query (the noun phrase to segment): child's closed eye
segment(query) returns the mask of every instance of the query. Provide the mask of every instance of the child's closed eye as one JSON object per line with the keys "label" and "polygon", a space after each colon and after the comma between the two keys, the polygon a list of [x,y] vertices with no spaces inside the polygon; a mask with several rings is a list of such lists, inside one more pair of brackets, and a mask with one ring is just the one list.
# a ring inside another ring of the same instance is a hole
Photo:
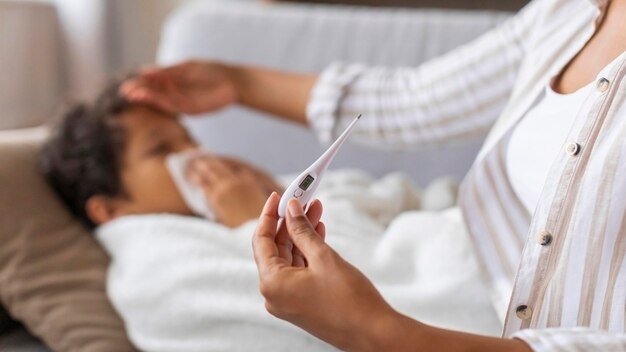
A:
{"label": "child's closed eye", "polygon": [[146,157],[164,157],[171,152],[171,149],[168,143],[159,143],[149,148],[147,152],[145,153]]}

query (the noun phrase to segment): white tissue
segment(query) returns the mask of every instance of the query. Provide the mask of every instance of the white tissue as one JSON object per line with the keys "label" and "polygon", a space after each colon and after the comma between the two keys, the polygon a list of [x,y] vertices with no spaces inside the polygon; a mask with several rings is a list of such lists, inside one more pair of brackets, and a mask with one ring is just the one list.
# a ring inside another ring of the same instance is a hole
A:
{"label": "white tissue", "polygon": [[214,211],[208,201],[202,189],[196,186],[187,179],[186,174],[188,163],[192,160],[202,155],[209,154],[205,151],[200,149],[195,149],[177,153],[170,154],[166,159],[166,165],[183,199],[189,208],[196,214],[204,217],[211,221],[215,221],[216,217]]}

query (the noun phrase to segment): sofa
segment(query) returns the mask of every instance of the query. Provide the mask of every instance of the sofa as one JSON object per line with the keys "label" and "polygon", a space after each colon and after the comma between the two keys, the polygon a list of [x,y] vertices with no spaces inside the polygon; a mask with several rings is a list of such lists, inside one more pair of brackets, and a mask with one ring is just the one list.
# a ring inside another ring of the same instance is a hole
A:
{"label": "sofa", "polygon": [[[373,65],[400,66],[416,65],[469,41],[505,19],[509,13],[483,11],[419,10],[277,3],[264,4],[235,1],[190,2],[177,9],[164,25],[157,60],[159,64],[171,64],[190,59],[202,58],[306,72],[318,72],[334,61],[360,62]],[[210,150],[237,156],[262,166],[275,173],[293,173],[301,170],[324,150],[312,132],[293,125],[282,123],[253,111],[238,107],[211,114],[210,118],[186,120],[193,134]],[[360,168],[377,177],[394,170],[409,174],[416,183],[423,185],[440,176],[448,175],[460,180],[470,166],[484,137],[480,137],[458,143],[425,150],[382,151],[351,144],[344,147],[333,164],[333,168]]]}
{"label": "sofa", "polygon": [[[462,11],[414,9],[389,9],[342,6],[275,3],[270,4],[226,1],[188,2],[174,11],[163,26],[157,61],[161,64],[170,64],[190,59],[211,59],[300,71],[319,71],[335,60],[364,62],[373,65],[406,66],[415,65],[441,54],[474,38],[507,18],[510,13],[489,11]],[[209,149],[247,159],[276,173],[290,173],[300,170],[323,150],[312,133],[296,126],[277,122],[261,114],[238,107],[234,107],[214,114],[206,119],[185,119],[193,134]],[[363,169],[377,176],[398,170],[409,174],[417,183],[424,184],[441,175],[451,175],[460,179],[468,169],[483,140],[479,138],[435,149],[410,151],[388,151],[372,150],[356,145],[348,145],[333,164],[334,169],[347,167]],[[23,328],[8,330],[8,326],[0,313],[0,326],[6,330],[0,332],[0,351],[14,352],[49,351],[46,347]],[[29,122],[22,126],[12,123],[11,128],[30,127]],[[13,134],[13,131],[2,131],[0,138]],[[285,145],[298,147],[285,149]]]}

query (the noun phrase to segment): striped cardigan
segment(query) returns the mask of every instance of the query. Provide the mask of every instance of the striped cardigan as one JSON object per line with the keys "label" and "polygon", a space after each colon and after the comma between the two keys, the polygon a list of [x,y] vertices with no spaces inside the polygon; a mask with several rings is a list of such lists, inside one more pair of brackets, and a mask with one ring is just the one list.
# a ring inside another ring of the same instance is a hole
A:
{"label": "striped cardigan", "polygon": [[608,0],[535,0],[514,17],[476,40],[445,55],[413,68],[387,68],[337,63],[324,70],[311,94],[307,110],[309,121],[323,142],[329,142],[360,112],[366,117],[356,127],[352,137],[364,143],[402,149],[442,144],[474,136],[489,134],[462,186],[458,199],[468,230],[494,289],[497,305],[504,305],[506,312],[503,336],[522,338],[537,351],[626,351],[626,86],[626,52],[615,63],[598,75],[591,109],[580,113],[570,132],[561,157],[554,162],[537,207],[532,214],[521,204],[510,184],[505,169],[506,148],[512,128],[542,96],[546,86],[584,46],[594,33],[607,8]]}

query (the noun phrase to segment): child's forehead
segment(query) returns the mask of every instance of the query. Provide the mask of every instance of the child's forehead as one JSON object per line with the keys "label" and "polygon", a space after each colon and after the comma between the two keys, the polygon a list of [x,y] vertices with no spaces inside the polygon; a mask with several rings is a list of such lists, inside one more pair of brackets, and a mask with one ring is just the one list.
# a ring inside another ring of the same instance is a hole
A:
{"label": "child's forehead", "polygon": [[176,116],[143,106],[133,106],[120,115],[120,120],[126,133],[132,135],[139,136],[151,138],[159,137],[172,131],[184,130],[184,127]]}
{"label": "child's forehead", "polygon": [[178,118],[174,115],[144,106],[132,106],[121,114],[120,113],[120,118],[123,124],[128,128],[141,130],[147,126],[156,127],[183,127]]}

